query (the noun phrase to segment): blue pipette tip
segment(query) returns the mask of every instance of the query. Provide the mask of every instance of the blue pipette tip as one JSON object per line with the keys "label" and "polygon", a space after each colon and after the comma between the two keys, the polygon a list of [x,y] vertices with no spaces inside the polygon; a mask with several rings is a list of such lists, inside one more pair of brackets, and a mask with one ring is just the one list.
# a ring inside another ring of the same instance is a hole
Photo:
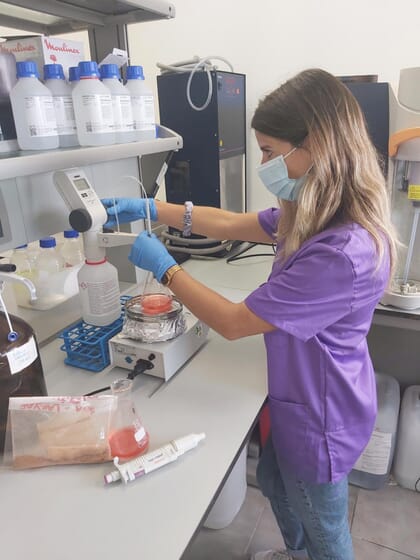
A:
{"label": "blue pipette tip", "polygon": [[19,337],[18,333],[15,331],[10,331],[7,337],[9,342],[15,342]]}

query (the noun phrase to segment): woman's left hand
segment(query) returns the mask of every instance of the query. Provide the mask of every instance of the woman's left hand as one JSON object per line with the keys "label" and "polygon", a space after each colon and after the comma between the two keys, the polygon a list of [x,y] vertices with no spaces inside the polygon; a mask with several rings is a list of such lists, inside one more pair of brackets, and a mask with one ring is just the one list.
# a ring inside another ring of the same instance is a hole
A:
{"label": "woman's left hand", "polygon": [[147,231],[144,231],[139,234],[132,247],[129,255],[129,259],[135,266],[152,272],[159,282],[161,281],[166,271],[172,266],[177,264],[173,257],[168,252],[166,248],[158,239],[154,233],[149,235]]}

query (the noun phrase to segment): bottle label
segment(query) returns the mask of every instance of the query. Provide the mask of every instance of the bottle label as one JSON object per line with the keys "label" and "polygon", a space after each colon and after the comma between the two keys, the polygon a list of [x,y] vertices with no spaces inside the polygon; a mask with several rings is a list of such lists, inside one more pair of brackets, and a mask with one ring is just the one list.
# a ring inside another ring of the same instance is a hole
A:
{"label": "bottle label", "polygon": [[88,307],[90,313],[94,315],[102,315],[113,312],[116,307],[120,308],[119,295],[119,285],[112,279],[104,282],[83,282],[79,284],[81,290],[81,294]]}
{"label": "bottle label", "polygon": [[30,365],[35,361],[38,356],[37,347],[33,336],[26,343],[20,346],[9,351],[7,354],[8,361],[11,374],[15,374],[18,373]]}
{"label": "bottle label", "polygon": [[146,433],[144,427],[141,427],[135,431],[134,436],[135,440],[139,443],[146,435]]}
{"label": "bottle label", "polygon": [[57,125],[53,100],[52,96],[24,96],[24,108],[28,132],[31,137],[45,137],[57,135]]}
{"label": "bottle label", "polygon": [[153,95],[143,95],[137,96],[133,95],[131,98],[133,113],[134,122],[134,126],[135,130],[148,131],[155,130],[154,101]]}
{"label": "bottle label", "polygon": [[354,469],[359,471],[377,475],[382,475],[387,474],[391,453],[392,433],[382,432],[378,430],[374,430],[368,444],[356,463]]}
{"label": "bottle label", "polygon": [[132,109],[131,104],[131,99],[129,95],[113,95],[112,98],[114,115],[115,129],[116,132],[129,132],[134,130],[134,125]]}
{"label": "bottle label", "polygon": [[101,94],[85,94],[81,96],[81,112],[80,119],[82,123],[82,128],[85,133],[97,133],[112,132],[114,124],[113,121],[113,117],[112,100],[111,95]]}
{"label": "bottle label", "polygon": [[75,118],[72,99],[71,96],[55,96],[53,99],[57,122],[57,130],[59,135],[67,135],[76,134],[76,127]]}

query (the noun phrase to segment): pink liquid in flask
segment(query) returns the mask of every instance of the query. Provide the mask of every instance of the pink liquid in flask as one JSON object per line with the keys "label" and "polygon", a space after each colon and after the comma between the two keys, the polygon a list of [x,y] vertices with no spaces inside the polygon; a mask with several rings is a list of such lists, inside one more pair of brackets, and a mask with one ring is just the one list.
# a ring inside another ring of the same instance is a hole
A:
{"label": "pink liquid in flask", "polygon": [[146,431],[144,435],[138,442],[136,438],[136,433],[138,433],[138,429],[134,426],[127,426],[111,433],[109,437],[109,441],[112,457],[118,457],[123,459],[127,459],[135,457],[147,451],[149,443],[149,437]]}

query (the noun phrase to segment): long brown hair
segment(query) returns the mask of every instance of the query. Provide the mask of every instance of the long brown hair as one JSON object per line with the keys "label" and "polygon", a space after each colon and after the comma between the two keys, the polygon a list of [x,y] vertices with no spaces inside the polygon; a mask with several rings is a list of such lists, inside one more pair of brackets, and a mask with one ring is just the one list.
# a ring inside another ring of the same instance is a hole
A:
{"label": "long brown hair", "polygon": [[261,133],[287,141],[297,147],[303,143],[311,154],[313,165],[299,194],[297,203],[281,201],[282,218],[279,222],[278,241],[283,241],[281,258],[285,259],[298,249],[309,238],[333,225],[356,222],[369,232],[375,243],[379,265],[386,251],[386,242],[389,246],[392,268],[395,262],[397,237],[391,221],[389,199],[385,180],[376,151],[370,139],[362,112],[357,101],[345,85],[332,75],[320,69],[310,69],[301,72],[264,98],[259,104],[252,119],[251,126]]}

